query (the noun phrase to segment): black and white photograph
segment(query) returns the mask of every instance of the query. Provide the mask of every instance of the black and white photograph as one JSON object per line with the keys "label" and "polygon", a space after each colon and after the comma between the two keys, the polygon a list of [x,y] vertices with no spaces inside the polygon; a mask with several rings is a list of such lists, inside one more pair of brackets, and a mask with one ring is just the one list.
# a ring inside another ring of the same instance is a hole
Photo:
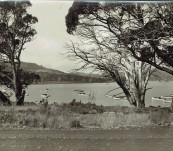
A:
{"label": "black and white photograph", "polygon": [[173,1],[148,1],[80,0],[0,0],[0,151],[173,151]]}

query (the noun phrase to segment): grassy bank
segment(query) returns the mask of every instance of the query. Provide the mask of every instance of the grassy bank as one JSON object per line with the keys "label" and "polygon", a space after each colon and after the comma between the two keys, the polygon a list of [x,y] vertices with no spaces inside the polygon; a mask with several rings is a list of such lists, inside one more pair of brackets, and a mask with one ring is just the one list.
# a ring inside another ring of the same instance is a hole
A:
{"label": "grassy bank", "polygon": [[112,129],[122,127],[131,127],[138,126],[142,127],[156,125],[171,125],[173,122],[173,114],[171,113],[169,108],[147,108],[140,110],[134,108],[124,107],[109,107],[97,106],[94,104],[89,103],[85,104],[78,102],[71,101],[71,103],[58,105],[59,104],[52,104],[47,106],[43,105],[27,105],[23,107],[19,107],[13,106],[9,107],[1,106],[0,109],[0,128],[40,128],[57,129],[64,128],[62,129],[79,128],[93,128]]}

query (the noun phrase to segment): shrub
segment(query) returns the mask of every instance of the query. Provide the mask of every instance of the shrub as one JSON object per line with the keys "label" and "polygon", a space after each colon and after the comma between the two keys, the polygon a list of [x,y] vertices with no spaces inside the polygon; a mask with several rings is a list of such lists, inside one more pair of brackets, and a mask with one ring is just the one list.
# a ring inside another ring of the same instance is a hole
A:
{"label": "shrub", "polygon": [[105,114],[101,114],[97,116],[97,120],[96,122],[99,127],[106,129],[121,127],[132,126],[147,126],[149,124],[148,121],[148,115],[146,114],[141,114],[131,113],[127,114],[119,113],[119,114],[112,112],[105,113],[107,112],[103,113]]}
{"label": "shrub", "polygon": [[70,128],[81,128],[82,127],[80,123],[80,121],[76,120],[72,120],[70,123]]}
{"label": "shrub", "polygon": [[71,101],[73,102],[68,103],[64,103],[62,106],[63,109],[67,111],[70,111],[76,113],[83,114],[94,113],[92,114],[97,113],[103,113],[104,111],[104,110],[103,106],[97,106],[96,104],[90,103],[91,102],[85,104],[80,102],[76,102],[75,98],[74,100]]}
{"label": "shrub", "polygon": [[163,125],[171,123],[172,119],[172,117],[170,113],[166,110],[160,109],[156,109],[158,110],[151,110],[149,113],[149,119],[151,123],[159,125]]}

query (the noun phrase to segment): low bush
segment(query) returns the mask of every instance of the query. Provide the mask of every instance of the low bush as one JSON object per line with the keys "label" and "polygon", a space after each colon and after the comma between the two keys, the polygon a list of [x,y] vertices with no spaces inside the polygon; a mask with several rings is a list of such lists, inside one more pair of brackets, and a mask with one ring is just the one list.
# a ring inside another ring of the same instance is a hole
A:
{"label": "low bush", "polygon": [[133,126],[148,126],[149,124],[148,119],[148,115],[146,114],[138,114],[134,113],[126,114],[110,112],[105,113],[100,115],[98,115],[96,122],[99,128],[100,127],[104,129],[107,129],[120,127]]}
{"label": "low bush", "polygon": [[79,120],[72,120],[70,123],[70,128],[81,128],[82,127]]}
{"label": "low bush", "polygon": [[104,107],[102,106],[98,106],[95,104],[89,102],[85,104],[80,102],[76,102],[75,98],[74,100],[71,101],[73,102],[67,103],[62,104],[62,108],[65,110],[67,110],[75,113],[84,114],[88,114],[88,113],[92,114],[99,113],[103,113],[104,111]]}
{"label": "low bush", "polygon": [[151,110],[149,113],[149,118],[150,122],[154,124],[161,125],[170,124],[172,121],[172,115],[168,110],[158,109],[154,109],[156,110]]}

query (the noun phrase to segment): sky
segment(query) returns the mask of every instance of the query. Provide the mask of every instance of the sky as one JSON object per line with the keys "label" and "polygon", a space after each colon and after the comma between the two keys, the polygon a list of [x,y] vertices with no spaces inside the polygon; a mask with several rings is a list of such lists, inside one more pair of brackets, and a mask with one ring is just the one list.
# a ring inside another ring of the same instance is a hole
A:
{"label": "sky", "polygon": [[27,62],[31,62],[36,63],[39,65],[46,66],[44,67],[55,69],[66,72],[70,72],[76,67],[76,63],[71,61],[67,56],[62,54],[67,52],[65,48],[65,43],[66,43],[73,39],[74,37],[70,35],[66,32],[65,17],[68,13],[68,9],[72,6],[73,1],[50,1],[31,0],[32,6],[27,11],[38,18],[38,22],[34,26],[37,32],[37,34],[31,42],[26,44],[25,47],[26,47],[21,56],[21,60]]}

